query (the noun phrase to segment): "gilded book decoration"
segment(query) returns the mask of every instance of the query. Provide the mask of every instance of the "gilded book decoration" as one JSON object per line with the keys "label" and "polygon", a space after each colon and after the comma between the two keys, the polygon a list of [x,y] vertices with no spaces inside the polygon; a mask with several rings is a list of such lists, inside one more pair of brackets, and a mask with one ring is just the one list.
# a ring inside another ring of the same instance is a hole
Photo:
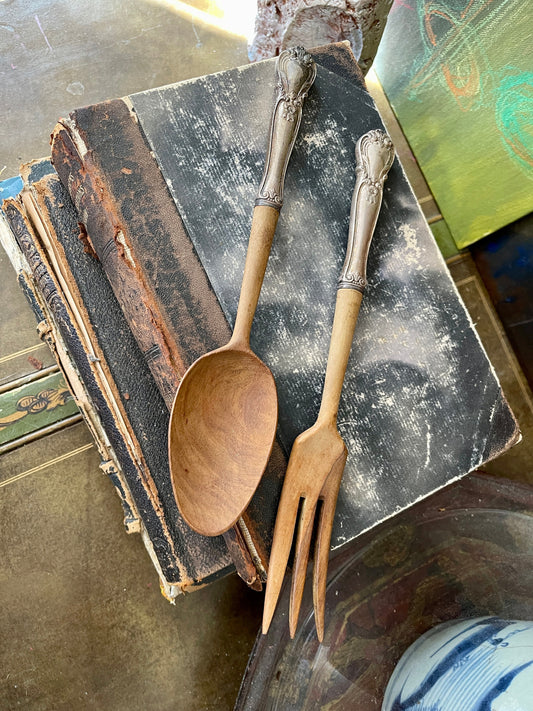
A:
{"label": "gilded book decoration", "polygon": [[55,423],[77,413],[78,409],[61,373],[56,372],[50,375],[0,395],[0,444],[5,444],[37,430]]}

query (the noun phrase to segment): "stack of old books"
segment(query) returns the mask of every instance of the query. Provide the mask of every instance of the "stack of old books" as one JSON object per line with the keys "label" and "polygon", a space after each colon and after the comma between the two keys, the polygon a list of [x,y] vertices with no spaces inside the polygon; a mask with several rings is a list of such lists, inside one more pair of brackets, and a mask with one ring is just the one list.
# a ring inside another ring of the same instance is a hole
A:
{"label": "stack of old books", "polygon": [[[254,200],[264,161],[275,79],[274,59],[76,110],[58,123],[53,133],[51,157],[22,167],[20,179],[4,183],[0,235],[38,320],[40,334],[49,342],[99,448],[104,464],[123,502],[127,529],[141,532],[169,597],[236,569],[249,585],[258,589],[267,574],[269,549],[286,460],[295,436],[315,421],[321,394],[338,277],[344,257],[355,171],[354,144],[363,133],[383,126],[348,47],[341,43],[313,51],[319,72],[307,99],[285,186],[285,200],[252,332],[252,348],[274,373],[279,396],[279,428],[271,461],[254,498],[239,523],[222,537],[208,538],[192,532],[179,514],[172,491],[166,451],[169,408],[184,371],[198,356],[227,342],[235,316]],[[369,281],[343,391],[338,425],[350,452],[338,503],[332,546],[336,548],[501,453],[519,437],[516,423],[398,161],[390,172],[368,266]]]}

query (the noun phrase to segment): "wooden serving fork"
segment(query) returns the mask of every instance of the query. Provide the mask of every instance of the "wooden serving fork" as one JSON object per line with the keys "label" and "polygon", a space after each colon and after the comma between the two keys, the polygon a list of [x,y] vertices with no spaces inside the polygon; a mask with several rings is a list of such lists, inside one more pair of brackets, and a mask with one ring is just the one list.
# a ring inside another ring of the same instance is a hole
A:
{"label": "wooden serving fork", "polygon": [[337,429],[337,412],[352,341],[366,280],[366,266],[368,254],[383,195],[383,184],[394,159],[394,149],[387,134],[379,130],[373,130],[362,136],[356,144],[357,178],[352,200],[346,259],[339,279],[334,318],[321,405],[315,424],[296,438],[290,456],[276,519],[265,598],[263,621],[263,633],[267,633],[277,603],[291,548],[296,522],[298,518],[289,613],[290,636],[294,638],[303,592],[317,503],[321,499],[316,542],[313,579],[313,599],[318,640],[323,640],[326,582],[331,534],[338,492],[347,456],[347,448]]}

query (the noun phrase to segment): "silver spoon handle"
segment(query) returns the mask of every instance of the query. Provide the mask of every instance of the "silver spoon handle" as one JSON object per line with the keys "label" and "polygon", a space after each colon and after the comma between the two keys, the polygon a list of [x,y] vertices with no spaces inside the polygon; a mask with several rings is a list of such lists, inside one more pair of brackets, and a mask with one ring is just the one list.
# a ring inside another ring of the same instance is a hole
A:
{"label": "silver spoon handle", "polygon": [[277,86],[279,91],[273,111],[264,173],[254,205],[265,205],[280,210],[283,202],[283,188],[286,170],[301,122],[303,101],[316,76],[316,65],[311,56],[301,46],[282,51],[277,62]]}

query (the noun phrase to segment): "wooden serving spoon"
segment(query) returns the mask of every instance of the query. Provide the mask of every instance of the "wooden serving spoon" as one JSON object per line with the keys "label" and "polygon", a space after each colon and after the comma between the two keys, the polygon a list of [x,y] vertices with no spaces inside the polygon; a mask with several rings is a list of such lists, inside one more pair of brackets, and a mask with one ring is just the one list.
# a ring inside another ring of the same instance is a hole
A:
{"label": "wooden serving spoon", "polygon": [[180,512],[191,528],[204,535],[214,536],[224,533],[236,522],[248,505],[265,470],[273,445],[277,423],[277,393],[273,377],[269,369],[251,350],[249,341],[251,328],[282,203],[283,184],[287,166],[300,124],[303,101],[316,75],[316,66],[311,56],[301,47],[283,51],[277,62],[278,93],[273,112],[265,168],[255,205],[234,331],[228,344],[199,358],[188,370],[180,384],[172,408],[169,427],[169,460],[173,489]]}

